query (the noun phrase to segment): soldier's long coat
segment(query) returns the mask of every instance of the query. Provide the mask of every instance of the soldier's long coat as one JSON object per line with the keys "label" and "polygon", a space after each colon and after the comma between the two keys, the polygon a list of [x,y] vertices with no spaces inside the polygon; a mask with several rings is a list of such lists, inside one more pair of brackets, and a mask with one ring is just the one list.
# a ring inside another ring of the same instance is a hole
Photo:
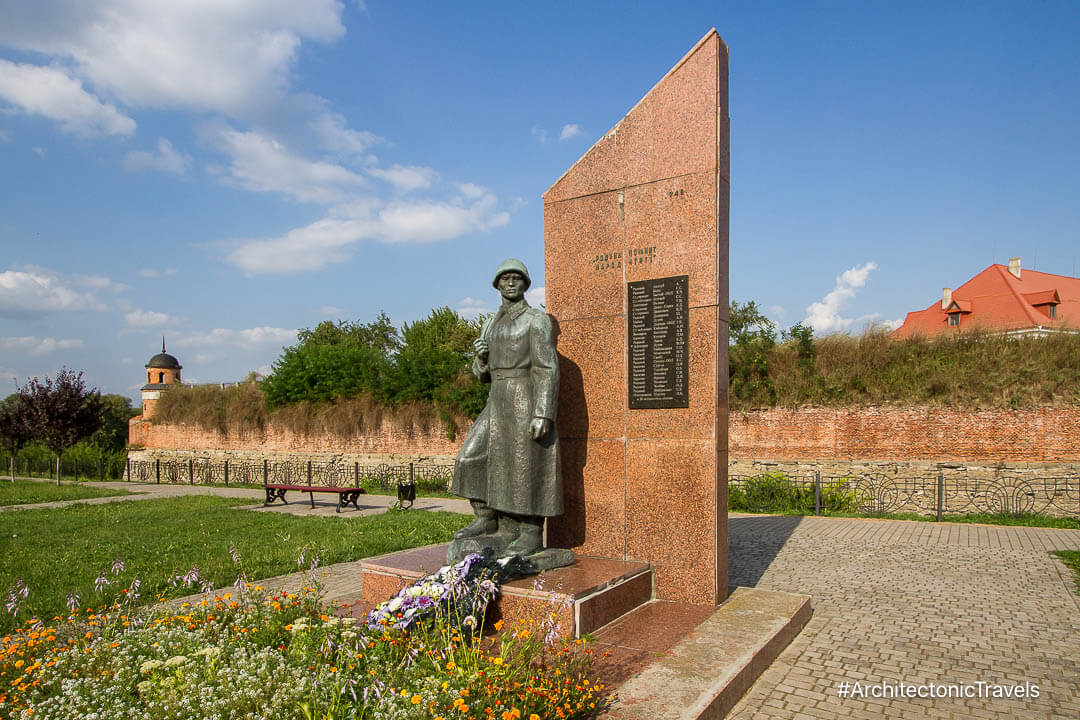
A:
{"label": "soldier's long coat", "polygon": [[[481,332],[489,347],[487,362],[474,358],[473,371],[481,380],[491,383],[487,405],[470,429],[456,460],[451,492],[467,498],[482,500],[497,511],[521,515],[554,517],[563,513],[562,485],[557,435],[554,424],[559,380],[558,363],[551,319],[545,312],[531,307],[523,300],[501,309]],[[533,440],[529,432],[531,422],[536,416],[552,421],[552,430],[539,441]]]}

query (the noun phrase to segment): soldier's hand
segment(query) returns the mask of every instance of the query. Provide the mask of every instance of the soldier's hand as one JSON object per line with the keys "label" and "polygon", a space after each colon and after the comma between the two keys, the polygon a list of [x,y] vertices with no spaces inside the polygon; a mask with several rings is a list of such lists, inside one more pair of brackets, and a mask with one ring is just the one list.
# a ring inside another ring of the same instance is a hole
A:
{"label": "soldier's hand", "polygon": [[541,418],[537,417],[532,419],[530,427],[530,431],[531,437],[535,440],[539,440],[548,434],[551,428],[551,421],[545,418]]}
{"label": "soldier's hand", "polygon": [[475,340],[473,344],[476,354],[482,359],[486,359],[488,352],[488,342],[482,337]]}

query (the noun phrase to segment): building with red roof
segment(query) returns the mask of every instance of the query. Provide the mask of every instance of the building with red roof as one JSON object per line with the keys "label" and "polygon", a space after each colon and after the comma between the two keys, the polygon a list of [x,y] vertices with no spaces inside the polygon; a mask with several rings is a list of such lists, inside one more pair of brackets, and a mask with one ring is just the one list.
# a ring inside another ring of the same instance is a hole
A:
{"label": "building with red roof", "polygon": [[969,329],[979,329],[1018,335],[1043,335],[1054,332],[1080,332],[1080,278],[1071,277],[1021,269],[1020,258],[1011,258],[1009,265],[993,264],[956,289],[944,288],[941,300],[926,309],[908,313],[903,325],[894,332],[897,337],[930,336]]}

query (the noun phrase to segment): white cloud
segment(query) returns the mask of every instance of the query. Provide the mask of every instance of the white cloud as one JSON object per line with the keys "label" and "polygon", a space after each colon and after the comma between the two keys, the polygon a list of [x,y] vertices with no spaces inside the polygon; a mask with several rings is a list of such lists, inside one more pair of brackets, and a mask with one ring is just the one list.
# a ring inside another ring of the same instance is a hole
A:
{"label": "white cloud", "polygon": [[122,113],[113,105],[101,102],[98,98],[84,90],[81,82],[61,68],[15,63],[0,58],[0,98],[20,112],[47,117],[58,122],[63,131],[82,136],[105,135],[129,135],[135,131],[135,121]]}
{"label": "white cloud", "polygon": [[60,58],[101,91],[131,107],[175,108],[220,112],[233,116],[249,114],[286,90],[302,39],[328,42],[341,38],[345,31],[340,19],[342,4],[336,0],[233,0],[229,2],[177,2],[170,0],[36,0],[31,3],[3,3],[0,7],[0,44]]}
{"label": "white cloud", "polygon": [[531,305],[535,307],[539,307],[546,304],[546,290],[545,286],[531,286],[525,295],[526,301]]}
{"label": "white cloud", "polygon": [[541,143],[546,143],[547,139],[547,131],[541,127],[535,126],[530,130],[531,135],[535,138]]}
{"label": "white cloud", "polygon": [[46,154],[46,150],[43,148],[35,146],[30,149],[40,158],[44,158]]}
{"label": "white cloud", "polygon": [[162,276],[175,276],[178,271],[174,268],[168,268],[162,271],[152,268],[142,268],[136,272],[140,277],[147,278],[156,278]]}
{"label": "white cloud", "polygon": [[458,306],[455,310],[457,314],[464,318],[473,318],[482,313],[487,313],[492,312],[492,308],[485,302],[471,297],[466,297],[459,301]]}
{"label": "white cloud", "polygon": [[562,127],[559,140],[563,141],[568,140],[583,134],[582,128],[577,124],[567,124]]}
{"label": "white cloud", "polygon": [[32,336],[25,337],[0,337],[0,349],[11,352],[20,352],[38,355],[49,353],[58,350],[64,350],[85,347],[84,341],[77,339],[66,339],[40,338]]}
{"label": "white cloud", "polygon": [[[111,281],[93,276],[64,279],[52,271],[36,267],[22,271],[10,270],[0,273],[0,317],[25,317],[57,311],[104,310],[106,306],[96,297],[96,291],[102,289],[117,289]],[[77,289],[80,285],[90,287],[88,291]]]}
{"label": "white cloud", "polygon": [[368,131],[359,131],[347,128],[344,115],[323,110],[309,124],[319,140],[322,147],[328,150],[364,160],[368,159],[365,152],[371,147],[381,141],[379,137]]}
{"label": "white cloud", "polygon": [[877,313],[867,314],[854,318],[843,318],[840,313],[847,301],[854,297],[857,290],[866,284],[869,274],[878,267],[873,261],[846,270],[837,277],[834,288],[819,302],[815,302],[807,307],[807,313],[804,323],[812,326],[817,333],[833,332],[848,328],[857,323],[872,321],[880,317]]}
{"label": "white cloud", "polygon": [[387,244],[410,243],[426,244],[451,239],[469,232],[482,231],[504,225],[509,221],[509,213],[495,210],[497,202],[494,195],[475,185],[461,185],[461,195],[448,201],[391,202],[387,204],[372,198],[366,198],[340,207],[330,216],[275,238],[243,240],[225,259],[248,273],[314,271],[350,257],[350,246],[362,240],[376,240]]}
{"label": "white cloud", "polygon": [[264,326],[254,328],[237,330],[221,328],[215,328],[205,333],[196,333],[179,337],[169,342],[174,346],[179,347],[210,347],[223,346],[247,348],[270,345],[283,345],[295,342],[297,330]]}
{"label": "white cloud", "polygon": [[290,150],[277,140],[265,134],[257,132],[244,132],[228,129],[219,133],[217,140],[220,147],[231,159],[226,178],[228,182],[248,190],[259,192],[280,192],[302,202],[329,204],[341,203],[349,199],[352,191],[367,184],[364,178],[340,165],[328,162],[309,160]]}
{"label": "white cloud", "polygon": [[96,290],[106,290],[113,293],[117,293],[129,290],[128,286],[122,283],[118,283],[104,276],[92,275],[73,275],[72,280],[73,284],[84,286]]}
{"label": "white cloud", "polygon": [[432,168],[395,165],[388,169],[381,169],[375,168],[368,170],[369,174],[387,181],[403,192],[430,187],[437,178],[437,174]]}
{"label": "white cloud", "polygon": [[155,170],[178,174],[185,174],[193,161],[188,153],[181,153],[175,150],[169,140],[163,137],[158,139],[157,152],[143,151],[131,151],[126,154],[123,162],[125,169],[134,171],[141,170]]}
{"label": "white cloud", "polygon": [[881,323],[884,327],[890,331],[895,330],[905,323],[903,318],[895,318],[897,319],[887,320]]}
{"label": "white cloud", "polygon": [[321,315],[330,316],[335,316],[339,317],[344,315],[346,311],[345,309],[330,305],[328,305],[316,309],[314,312]]}
{"label": "white cloud", "polygon": [[129,328],[148,328],[161,327],[169,324],[175,322],[175,318],[165,313],[146,310],[135,310],[125,315],[125,319],[126,323]]}

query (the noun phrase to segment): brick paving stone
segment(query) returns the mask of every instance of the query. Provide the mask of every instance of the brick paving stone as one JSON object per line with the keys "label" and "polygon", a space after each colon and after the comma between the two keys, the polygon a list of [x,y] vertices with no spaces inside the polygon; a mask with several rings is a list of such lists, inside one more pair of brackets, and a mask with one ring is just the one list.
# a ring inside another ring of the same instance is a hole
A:
{"label": "brick paving stone", "polygon": [[[837,717],[948,718],[1072,718],[1080,715],[1080,602],[1073,575],[1050,551],[1056,549],[1080,549],[1080,531],[1018,527],[943,525],[919,522],[834,518],[786,518],[733,514],[729,521],[729,583],[811,595],[815,614],[804,630],[733,709],[729,718]],[[838,698],[836,689],[841,681],[877,684],[884,680],[911,683],[1033,683],[1041,687],[1039,698]]]}

